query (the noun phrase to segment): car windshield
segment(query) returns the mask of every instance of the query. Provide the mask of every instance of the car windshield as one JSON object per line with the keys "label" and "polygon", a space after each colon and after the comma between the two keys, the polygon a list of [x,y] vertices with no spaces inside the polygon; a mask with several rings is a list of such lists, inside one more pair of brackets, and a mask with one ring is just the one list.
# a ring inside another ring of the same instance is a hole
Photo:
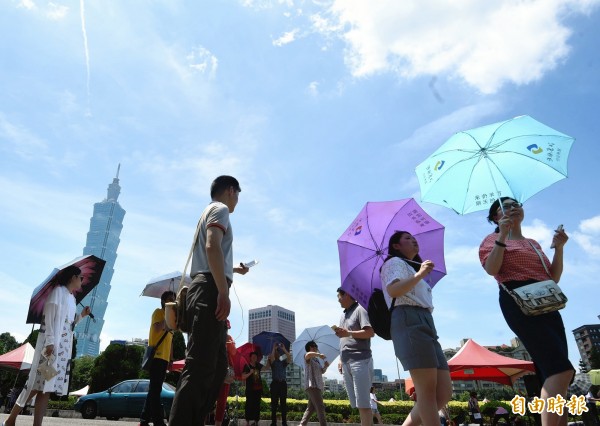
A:
{"label": "car windshield", "polygon": [[172,385],[168,383],[164,382],[163,385],[163,389],[174,391],[175,391],[175,387]]}
{"label": "car windshield", "polygon": [[148,392],[149,388],[149,381],[147,380],[143,380],[139,381],[137,386],[135,390],[136,393],[141,393]]}
{"label": "car windshield", "polygon": [[127,393],[132,392],[134,386],[136,382],[134,381],[127,381],[119,384],[115,386],[112,390],[113,393]]}

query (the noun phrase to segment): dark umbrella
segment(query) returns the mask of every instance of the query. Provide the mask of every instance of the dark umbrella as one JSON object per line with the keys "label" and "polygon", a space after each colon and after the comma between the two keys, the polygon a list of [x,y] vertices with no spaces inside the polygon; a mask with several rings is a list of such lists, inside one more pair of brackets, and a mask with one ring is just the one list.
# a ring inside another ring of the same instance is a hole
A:
{"label": "dark umbrella", "polygon": [[34,289],[31,299],[26,323],[36,324],[40,324],[42,319],[44,306],[46,300],[55,286],[57,285],[61,272],[69,266],[76,266],[81,269],[82,283],[82,287],[75,295],[76,303],[79,303],[99,282],[106,261],[93,255],[87,255],[75,259],[59,268],[55,268],[50,274],[39,286]]}
{"label": "dark umbrella", "polygon": [[253,343],[259,346],[262,353],[267,355],[271,353],[273,349],[273,345],[276,343],[282,343],[289,352],[290,346],[290,341],[286,338],[280,333],[275,332],[263,331],[252,338]]}

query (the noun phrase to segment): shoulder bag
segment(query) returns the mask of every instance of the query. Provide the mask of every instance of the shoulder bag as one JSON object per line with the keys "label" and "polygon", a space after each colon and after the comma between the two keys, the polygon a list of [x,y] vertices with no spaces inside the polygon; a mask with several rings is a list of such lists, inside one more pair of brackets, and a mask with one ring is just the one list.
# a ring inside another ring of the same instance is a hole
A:
{"label": "shoulder bag", "polygon": [[170,330],[166,330],[158,342],[156,346],[147,346],[147,347],[143,356],[141,367],[143,370],[150,371],[153,360],[157,350],[169,331]]}
{"label": "shoulder bag", "polygon": [[[540,315],[562,309],[566,306],[568,299],[554,280],[551,279],[530,284],[510,290],[502,283],[500,283],[501,287],[513,298],[521,310],[525,315],[532,316]],[[545,263],[541,254],[530,240],[529,242],[540,259],[547,274],[552,277]]]}

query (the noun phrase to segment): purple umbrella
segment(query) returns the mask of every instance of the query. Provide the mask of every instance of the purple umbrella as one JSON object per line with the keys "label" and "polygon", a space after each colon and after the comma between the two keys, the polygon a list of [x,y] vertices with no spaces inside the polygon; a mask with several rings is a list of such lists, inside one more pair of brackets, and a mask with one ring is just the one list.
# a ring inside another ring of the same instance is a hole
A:
{"label": "purple umbrella", "polygon": [[430,260],[434,262],[435,268],[426,280],[432,288],[446,273],[444,258],[444,227],[423,210],[413,198],[395,201],[383,202],[368,202],[356,218],[338,240],[338,246],[340,261],[342,288],[357,300],[366,309],[373,290],[377,288],[381,289],[380,268],[388,253],[388,244],[390,236],[396,231],[401,230],[409,232],[417,239],[420,249],[420,255],[423,260]]}

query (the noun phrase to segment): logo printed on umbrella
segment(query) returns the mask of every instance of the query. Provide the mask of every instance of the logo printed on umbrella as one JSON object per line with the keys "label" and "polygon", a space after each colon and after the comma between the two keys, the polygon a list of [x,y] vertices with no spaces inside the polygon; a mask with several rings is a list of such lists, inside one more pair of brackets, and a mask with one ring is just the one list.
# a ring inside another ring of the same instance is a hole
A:
{"label": "logo printed on umbrella", "polygon": [[361,234],[362,230],[362,225],[359,225],[355,230],[354,235],[356,236],[360,234]]}
{"label": "logo printed on umbrella", "polygon": [[434,168],[437,171],[441,170],[445,163],[445,161],[443,160],[441,160],[437,162]]}
{"label": "logo printed on umbrella", "polygon": [[532,144],[527,147],[528,151],[529,150],[534,154],[539,154],[544,151],[543,150],[543,149],[536,144]]}

